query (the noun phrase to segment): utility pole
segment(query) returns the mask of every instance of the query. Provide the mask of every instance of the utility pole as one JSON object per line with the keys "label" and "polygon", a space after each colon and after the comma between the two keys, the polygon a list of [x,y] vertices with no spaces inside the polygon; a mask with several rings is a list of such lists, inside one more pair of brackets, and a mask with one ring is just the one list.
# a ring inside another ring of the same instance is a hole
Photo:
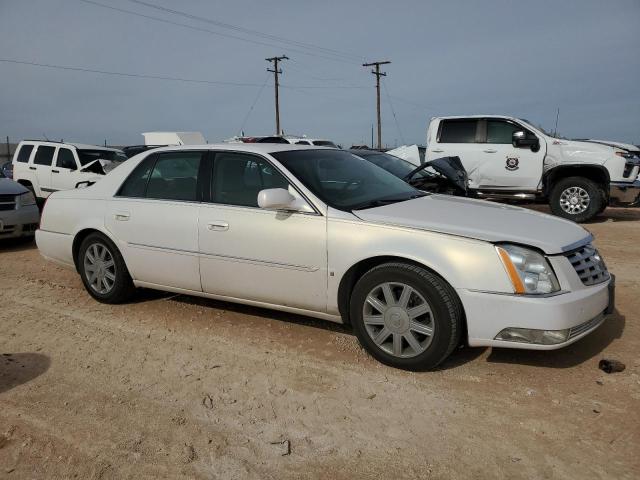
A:
{"label": "utility pole", "polygon": [[282,55],[264,59],[267,61],[273,63],[274,69],[267,69],[267,71],[274,73],[275,102],[276,128],[276,135],[280,135],[281,133],[279,111],[279,75],[282,71],[278,66],[279,62],[286,59],[290,59],[286,55]]}
{"label": "utility pole", "polygon": [[380,71],[380,66],[392,63],[389,61],[379,61],[375,62],[367,63],[363,64],[364,67],[374,66],[376,68],[370,72],[376,76],[376,85],[377,95],[376,99],[377,111],[377,127],[378,125],[377,148],[382,150],[381,129],[381,123],[380,100],[380,76],[386,76],[386,73]]}
{"label": "utility pole", "polygon": [[559,110],[559,106],[557,109],[557,113],[556,118],[554,136],[557,137],[558,129]]}

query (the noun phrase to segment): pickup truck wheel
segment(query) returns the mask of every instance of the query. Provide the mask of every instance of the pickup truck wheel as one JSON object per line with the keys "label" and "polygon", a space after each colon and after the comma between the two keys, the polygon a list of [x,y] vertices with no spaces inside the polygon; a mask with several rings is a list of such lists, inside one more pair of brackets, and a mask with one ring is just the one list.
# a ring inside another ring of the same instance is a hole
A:
{"label": "pickup truck wheel", "polygon": [[554,186],[551,192],[549,204],[553,214],[578,222],[584,222],[590,220],[607,207],[604,201],[605,195],[601,187],[591,180],[581,177],[569,177],[560,180]]}
{"label": "pickup truck wheel", "polygon": [[124,302],[130,298],[135,290],[132,280],[122,256],[115,245],[108,238],[101,234],[94,233],[87,236],[83,241],[79,249],[77,263],[84,286],[90,295],[100,302],[112,304]]}
{"label": "pickup truck wheel", "polygon": [[433,369],[449,356],[459,342],[462,329],[462,308],[454,291],[443,279],[421,267],[402,263],[386,263],[373,268],[361,277],[353,291],[350,303],[350,314],[355,332],[360,343],[374,358],[387,365],[405,370],[420,371]]}

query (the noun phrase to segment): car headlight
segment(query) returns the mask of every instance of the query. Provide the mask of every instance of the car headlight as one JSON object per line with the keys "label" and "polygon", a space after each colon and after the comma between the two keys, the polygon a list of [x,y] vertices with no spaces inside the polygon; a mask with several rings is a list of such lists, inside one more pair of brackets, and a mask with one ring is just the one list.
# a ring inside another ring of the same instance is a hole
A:
{"label": "car headlight", "polygon": [[497,251],[513,285],[515,294],[546,294],[556,292],[560,290],[559,283],[551,267],[545,257],[536,251],[531,249],[509,244],[502,244],[496,246]]}
{"label": "car headlight", "polygon": [[26,206],[35,205],[36,203],[36,199],[34,195],[31,191],[29,191],[19,195],[19,205],[22,206]]}

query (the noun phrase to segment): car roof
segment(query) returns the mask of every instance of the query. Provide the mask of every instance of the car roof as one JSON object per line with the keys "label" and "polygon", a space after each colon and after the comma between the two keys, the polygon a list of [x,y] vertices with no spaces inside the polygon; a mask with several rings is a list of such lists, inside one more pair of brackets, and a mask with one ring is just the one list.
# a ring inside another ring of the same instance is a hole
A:
{"label": "car roof", "polygon": [[70,142],[62,142],[53,140],[41,140],[25,139],[19,143],[36,144],[47,144],[67,146],[72,146],[78,149],[94,150],[115,151],[122,151],[119,149],[110,147],[106,147],[97,145],[92,145]]}
{"label": "car roof", "polygon": [[183,150],[216,150],[239,151],[254,153],[258,153],[269,154],[284,151],[322,150],[328,150],[335,151],[335,148],[309,145],[300,145],[280,143],[220,143],[216,144],[192,145],[172,146],[162,147],[155,150],[155,152]]}
{"label": "car roof", "polygon": [[504,115],[488,114],[482,115],[467,115],[447,116],[435,117],[432,119],[441,119],[439,120],[448,119],[465,119],[469,118],[471,119],[488,118],[511,119],[516,119],[516,117]]}

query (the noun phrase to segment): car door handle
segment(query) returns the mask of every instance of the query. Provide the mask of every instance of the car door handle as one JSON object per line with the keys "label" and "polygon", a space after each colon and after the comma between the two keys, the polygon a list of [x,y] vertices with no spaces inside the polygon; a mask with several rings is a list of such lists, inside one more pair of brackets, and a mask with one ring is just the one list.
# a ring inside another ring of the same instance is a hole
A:
{"label": "car door handle", "polygon": [[433,149],[432,152],[437,153],[441,153],[445,151],[441,149],[440,149]]}
{"label": "car door handle", "polygon": [[207,225],[207,229],[211,231],[224,231],[228,230],[229,226],[229,224],[225,222],[219,221],[215,221],[217,222],[209,222]]}
{"label": "car door handle", "polygon": [[130,218],[130,213],[126,212],[116,212],[114,215],[115,220],[120,221],[128,221]]}
{"label": "car door handle", "polygon": [[487,153],[495,153],[498,151],[494,149],[485,149],[484,152]]}
{"label": "car door handle", "polygon": [[32,170],[37,170],[37,168],[35,167],[30,166],[29,169]]}
{"label": "car door handle", "polygon": [[52,170],[52,173],[59,173],[59,170]]}

